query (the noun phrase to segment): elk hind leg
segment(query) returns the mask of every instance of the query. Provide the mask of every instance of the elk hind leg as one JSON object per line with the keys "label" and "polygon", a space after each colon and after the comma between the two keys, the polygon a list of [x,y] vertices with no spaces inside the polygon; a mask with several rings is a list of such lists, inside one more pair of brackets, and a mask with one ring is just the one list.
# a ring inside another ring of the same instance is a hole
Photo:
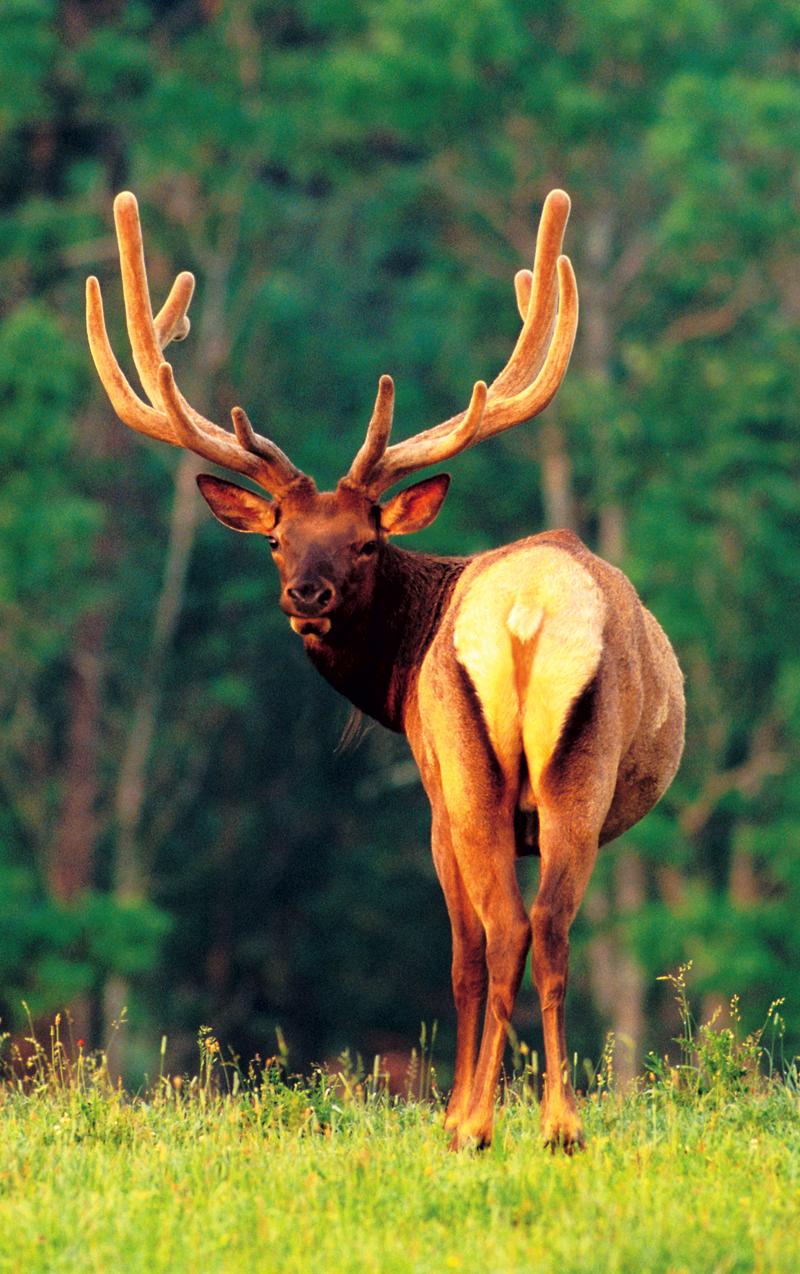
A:
{"label": "elk hind leg", "polygon": [[456,839],[454,848],[465,885],[485,931],[488,986],[482,1038],[466,1117],[459,1122],[453,1141],[454,1149],[469,1145],[486,1146],[491,1142],[494,1101],[508,1028],[531,939],[531,930],[516,880],[513,817],[498,811],[495,824],[484,813],[464,836]]}
{"label": "elk hind leg", "polygon": [[487,977],[485,932],[481,921],[470,900],[454,855],[446,821],[434,818],[432,842],[434,863],[445,898],[452,932],[452,986],[457,1018],[456,1055],[453,1086],[445,1115],[445,1128],[455,1131],[466,1116],[473,1085],[478,1050],[480,1019],[486,992]]}
{"label": "elk hind leg", "polygon": [[542,1109],[542,1126],[545,1142],[554,1148],[560,1144],[568,1153],[583,1144],[582,1126],[569,1076],[564,1019],[564,1006],[568,975],[569,931],[585,891],[596,857],[598,845],[598,831],[577,830],[570,819],[540,808],[540,833],[541,863],[539,887],[531,912],[533,948],[532,964],[533,978],[540,1000],[546,1064],[545,1086]]}

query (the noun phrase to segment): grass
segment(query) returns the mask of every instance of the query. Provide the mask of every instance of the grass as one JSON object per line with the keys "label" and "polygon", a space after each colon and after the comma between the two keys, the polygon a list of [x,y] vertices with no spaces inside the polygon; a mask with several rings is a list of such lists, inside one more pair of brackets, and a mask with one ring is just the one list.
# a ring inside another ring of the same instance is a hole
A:
{"label": "grass", "polygon": [[503,1271],[770,1272],[797,1270],[800,1227],[800,1092],[795,1068],[777,1078],[761,1034],[739,1041],[735,1027],[692,1029],[677,1064],[653,1060],[637,1091],[618,1098],[610,1088],[607,1068],[598,1075],[583,1105],[589,1146],[581,1156],[552,1155],[542,1148],[530,1065],[508,1087],[492,1147],[482,1154],[448,1154],[436,1089],[427,1100],[431,1068],[420,1066],[417,1081],[423,1100],[400,1101],[386,1096],[378,1071],[362,1076],[346,1063],[339,1078],[317,1073],[303,1081],[289,1077],[281,1058],[247,1074],[223,1063],[211,1034],[201,1035],[201,1068],[192,1081],[161,1076],[146,1095],[132,1099],[110,1085],[102,1057],[68,1060],[55,1031],[48,1052],[36,1045],[24,1078],[11,1077],[0,1091],[0,1271],[102,1271],[320,1271]]}

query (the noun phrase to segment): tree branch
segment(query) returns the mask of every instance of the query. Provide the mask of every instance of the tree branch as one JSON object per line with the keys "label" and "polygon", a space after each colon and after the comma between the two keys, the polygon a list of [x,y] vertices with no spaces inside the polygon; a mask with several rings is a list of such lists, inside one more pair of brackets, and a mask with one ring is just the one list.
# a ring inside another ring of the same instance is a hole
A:
{"label": "tree branch", "polygon": [[722,799],[731,792],[737,792],[749,799],[753,799],[760,791],[767,779],[783,772],[787,763],[786,755],[776,747],[774,722],[768,721],[761,724],[753,735],[750,756],[739,765],[728,770],[710,775],[697,798],[683,809],[679,817],[679,826],[683,834],[689,838],[695,838],[703,831]]}

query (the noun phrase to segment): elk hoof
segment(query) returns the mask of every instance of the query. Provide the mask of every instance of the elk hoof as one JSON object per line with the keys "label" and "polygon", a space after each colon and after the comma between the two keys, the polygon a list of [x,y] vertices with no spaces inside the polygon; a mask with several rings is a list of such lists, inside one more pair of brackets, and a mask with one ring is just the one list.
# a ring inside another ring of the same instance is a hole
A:
{"label": "elk hoof", "polygon": [[450,1145],[450,1151],[483,1150],[490,1146],[492,1138],[492,1129],[465,1123],[455,1129]]}
{"label": "elk hoof", "polygon": [[468,1095],[458,1096],[451,1094],[444,1116],[444,1127],[445,1131],[456,1133],[461,1126],[467,1122],[469,1108]]}
{"label": "elk hoof", "polygon": [[564,1112],[559,1117],[545,1121],[543,1129],[545,1146],[554,1154],[559,1149],[569,1155],[585,1148],[585,1142],[581,1123],[577,1115],[571,1112]]}

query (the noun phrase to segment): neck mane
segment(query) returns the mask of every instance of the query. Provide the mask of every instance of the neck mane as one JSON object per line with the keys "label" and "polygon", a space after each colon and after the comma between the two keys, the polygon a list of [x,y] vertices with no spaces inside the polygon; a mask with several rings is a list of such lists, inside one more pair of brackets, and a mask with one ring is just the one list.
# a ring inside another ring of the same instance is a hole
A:
{"label": "neck mane", "polygon": [[402,733],[406,702],[425,652],[433,639],[456,582],[470,559],[438,556],[399,549],[390,543],[383,547],[372,604],[329,642],[310,642],[305,646],[310,659],[328,682],[358,708],[389,728]]}

